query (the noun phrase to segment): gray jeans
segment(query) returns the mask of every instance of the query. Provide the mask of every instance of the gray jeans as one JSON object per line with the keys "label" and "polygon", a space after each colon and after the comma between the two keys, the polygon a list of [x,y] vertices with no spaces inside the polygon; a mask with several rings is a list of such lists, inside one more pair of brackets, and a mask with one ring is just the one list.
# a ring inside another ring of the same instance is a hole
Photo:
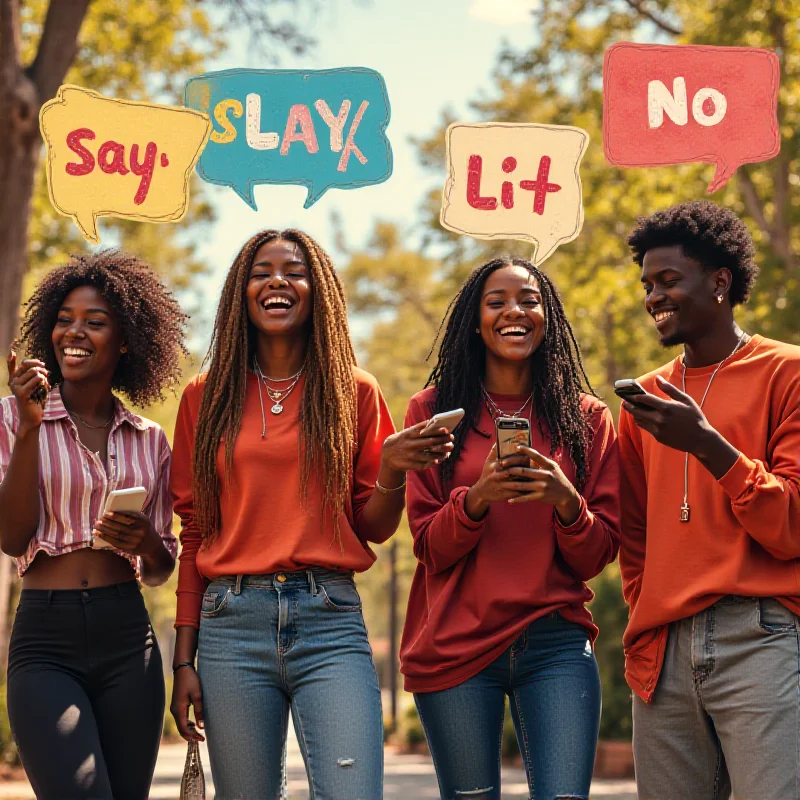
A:
{"label": "gray jeans", "polygon": [[800,619],[773,598],[726,597],[695,616],[671,624],[663,668],[651,705],[634,696],[633,715],[634,756],[639,800],[800,800]]}

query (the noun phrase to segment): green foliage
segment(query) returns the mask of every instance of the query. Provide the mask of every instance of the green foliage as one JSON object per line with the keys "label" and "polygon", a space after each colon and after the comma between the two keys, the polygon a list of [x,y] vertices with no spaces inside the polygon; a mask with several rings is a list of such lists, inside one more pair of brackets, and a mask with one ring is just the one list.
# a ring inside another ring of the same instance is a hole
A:
{"label": "green foliage", "polygon": [[405,747],[410,749],[426,743],[426,739],[423,727],[418,714],[417,709],[415,704],[411,704],[406,707],[404,713],[400,716],[397,734],[396,738],[401,747]]}
{"label": "green foliage", "polygon": [[595,643],[595,653],[600,672],[602,691],[602,710],[600,732],[600,739],[613,739],[628,740],[632,737],[631,692],[624,678],[624,657],[621,642],[628,619],[628,610],[622,596],[619,569],[616,561],[589,584],[596,595],[589,607],[595,623],[600,629],[600,634]]}
{"label": "green foliage", "polygon": [[[595,389],[617,415],[618,402],[612,390],[615,379],[639,376],[676,355],[659,349],[650,318],[643,312],[638,270],[630,258],[625,239],[636,218],[672,204],[705,196],[714,167],[698,164],[652,169],[619,169],[606,163],[602,146],[602,66],[605,49],[618,40],[765,47],[776,51],[781,63],[779,121],[782,138],[780,155],[770,161],[745,166],[711,199],[731,208],[748,223],[757,247],[761,274],[749,305],[737,312],[740,324],[749,331],[800,344],[800,294],[797,255],[800,244],[800,84],[800,0],[651,0],[646,3],[614,0],[541,0],[532,16],[531,47],[521,52],[504,51],[498,61],[493,92],[472,105],[474,121],[518,121],[581,126],[592,138],[581,167],[585,220],[581,235],[551,256],[543,265],[560,290]],[[416,140],[420,162],[432,171],[432,186],[421,200],[420,250],[403,247],[408,238],[385,222],[379,223],[367,248],[353,255],[345,276],[352,309],[371,318],[375,325],[359,346],[366,367],[378,377],[397,424],[401,423],[409,397],[421,389],[431,368],[425,360],[447,306],[471,268],[500,253],[530,257],[531,247],[515,241],[476,241],[442,229],[438,221],[445,170],[444,130],[455,118],[445,109],[439,126],[430,135]],[[624,680],[621,638],[628,619],[616,564],[592,582],[596,596],[590,607],[601,630],[596,649],[603,687],[602,737],[623,739],[631,736],[630,693]],[[361,580],[367,586],[376,574],[374,569]]]}
{"label": "green foliage", "polygon": [[15,744],[12,739],[10,725],[7,708],[7,689],[4,675],[3,679],[0,683],[0,760],[8,764],[20,764],[19,755]]}
{"label": "green foliage", "polygon": [[506,697],[504,715],[501,752],[504,759],[512,759],[517,758],[520,754],[519,742],[510,709],[509,699]]}

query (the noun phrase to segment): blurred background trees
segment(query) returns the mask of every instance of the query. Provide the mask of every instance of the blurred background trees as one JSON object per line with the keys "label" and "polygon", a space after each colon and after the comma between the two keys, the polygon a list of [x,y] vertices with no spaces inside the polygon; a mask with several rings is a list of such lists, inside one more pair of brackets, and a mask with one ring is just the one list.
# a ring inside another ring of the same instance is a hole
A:
{"label": "blurred background trees", "polygon": [[[602,59],[606,48],[617,41],[754,46],[775,50],[781,62],[780,115],[781,154],[768,162],[743,166],[712,199],[733,209],[748,223],[757,245],[761,275],[750,303],[739,314],[739,322],[749,331],[800,344],[800,299],[798,261],[800,209],[799,114],[800,110],[800,0],[541,0],[531,17],[531,47],[504,51],[497,60],[490,91],[472,102],[472,119],[578,125],[592,137],[581,170],[586,220],[580,237],[557,251],[543,266],[558,285],[582,349],[593,387],[617,415],[618,404],[611,388],[615,379],[639,375],[676,355],[661,350],[642,306],[642,292],[624,240],[636,217],[684,200],[703,198],[714,168],[705,164],[653,169],[618,169],[606,164],[602,147]],[[361,364],[377,376],[399,427],[409,398],[424,385],[433,362],[425,362],[450,301],[471,268],[500,252],[530,256],[531,247],[517,242],[480,242],[441,229],[438,219],[444,177],[444,130],[453,113],[443,107],[441,125],[416,141],[420,161],[429,169],[430,187],[419,198],[419,223],[405,231],[389,220],[377,220],[367,246],[348,250],[341,219],[339,248],[351,312],[368,332],[357,342]],[[202,71],[212,52],[226,45],[219,20],[260,23],[276,50],[308,46],[308,38],[257,13],[279,2],[191,3],[187,0],[92,2],[0,0],[0,36],[16,11],[22,33],[18,69],[33,62],[47,8],[86,6],[80,42],[66,79],[112,94],[178,102],[185,77]],[[197,255],[195,244],[215,218],[196,181],[188,220],[179,227],[103,221],[103,241],[116,242],[144,257],[164,275],[201,326],[208,326],[217,298],[195,296],[196,278],[209,268]],[[601,629],[597,647],[604,692],[601,735],[608,738],[630,737],[630,695],[622,674],[621,636],[627,620],[616,563],[591,583],[596,595],[591,608]],[[27,235],[22,296],[26,297],[38,276],[84,245],[71,222],[51,209],[40,163],[33,172],[32,209]],[[389,544],[380,547],[378,563],[359,579],[367,623],[384,686],[389,681]],[[165,658],[169,659],[175,577],[164,587],[146,592]],[[401,626],[415,561],[406,523],[395,538],[398,596],[397,622]],[[178,399],[170,398],[163,406],[146,410],[171,436]],[[3,291],[0,308],[4,324],[19,306]],[[187,379],[200,368],[201,352],[186,372]],[[370,13],[379,13],[383,0],[373,0]],[[419,735],[411,713],[409,736]],[[13,595],[0,626],[13,612]],[[7,113],[0,87],[0,113]]]}

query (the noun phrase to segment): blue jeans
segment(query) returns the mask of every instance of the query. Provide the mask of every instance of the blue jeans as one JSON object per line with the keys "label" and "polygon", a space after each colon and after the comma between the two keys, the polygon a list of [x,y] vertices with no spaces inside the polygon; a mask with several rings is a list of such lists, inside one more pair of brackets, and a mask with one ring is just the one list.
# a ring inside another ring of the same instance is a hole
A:
{"label": "blue jeans", "polygon": [[198,645],[198,671],[203,691],[205,727],[217,800],[276,800],[281,795],[283,758],[290,708],[307,772],[311,800],[379,800],[382,796],[383,764],[383,723],[380,691],[361,611],[361,602],[351,574],[315,569],[302,572],[217,579],[209,585],[203,599]]}
{"label": "blue jeans", "polygon": [[501,751],[505,696],[510,698],[511,711],[526,770],[531,796],[537,800],[554,800],[558,798],[588,798],[596,751],[601,705],[601,689],[596,661],[585,629],[553,613],[530,624],[502,655],[472,678],[453,688],[414,695],[435,765],[442,800],[494,800],[501,797]]}

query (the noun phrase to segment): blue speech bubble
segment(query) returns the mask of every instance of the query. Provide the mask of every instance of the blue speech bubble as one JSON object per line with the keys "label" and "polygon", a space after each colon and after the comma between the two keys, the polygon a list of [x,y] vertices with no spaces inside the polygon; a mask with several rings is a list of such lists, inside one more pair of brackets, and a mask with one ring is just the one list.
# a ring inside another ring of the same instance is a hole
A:
{"label": "blue speech bubble", "polygon": [[255,186],[262,183],[305,185],[309,191],[303,207],[308,208],[330,188],[349,189],[380,183],[388,179],[392,172],[392,149],[385,132],[390,119],[390,107],[384,79],[375,71],[364,67],[312,71],[236,69],[207,73],[191,78],[185,87],[185,106],[210,114],[214,129],[197,166],[198,173],[207,182],[229,186],[253,209],[257,210],[254,195]]}

